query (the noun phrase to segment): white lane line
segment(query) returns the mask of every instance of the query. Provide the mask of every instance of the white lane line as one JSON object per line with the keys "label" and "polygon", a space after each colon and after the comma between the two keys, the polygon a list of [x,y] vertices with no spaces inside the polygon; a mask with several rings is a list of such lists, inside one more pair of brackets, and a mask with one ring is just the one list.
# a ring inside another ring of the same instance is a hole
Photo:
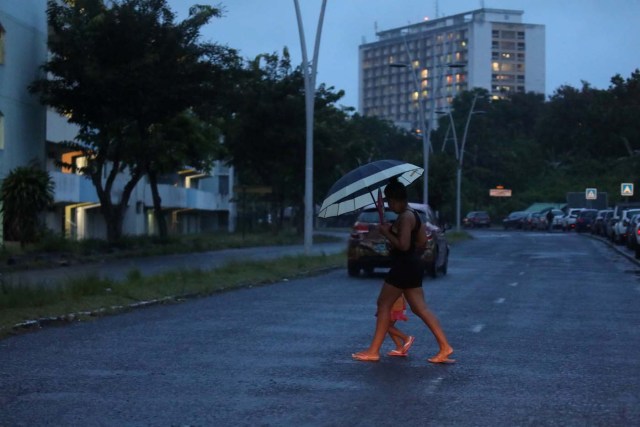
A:
{"label": "white lane line", "polygon": [[474,325],[471,329],[472,332],[477,333],[481,332],[484,328],[485,325],[483,324],[476,324],[478,325]]}
{"label": "white lane line", "polygon": [[494,301],[495,304],[501,304],[505,302],[507,300],[504,298],[499,298]]}
{"label": "white lane line", "polygon": [[426,391],[427,394],[434,394],[437,390],[442,382],[443,378],[444,377],[437,377],[430,381]]}
{"label": "white lane line", "polygon": [[518,273],[520,274],[519,275],[521,276],[525,274],[526,273],[522,271]]}
{"label": "white lane line", "polygon": [[510,283],[509,286],[513,287],[517,287],[519,283],[517,282],[512,282],[514,283]]}

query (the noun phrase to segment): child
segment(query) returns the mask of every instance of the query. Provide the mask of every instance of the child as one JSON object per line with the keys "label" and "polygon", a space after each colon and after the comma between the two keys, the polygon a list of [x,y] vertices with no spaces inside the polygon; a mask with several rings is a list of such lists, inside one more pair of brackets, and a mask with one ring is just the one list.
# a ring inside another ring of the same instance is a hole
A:
{"label": "child", "polygon": [[390,324],[388,330],[389,335],[396,345],[396,349],[390,351],[387,355],[390,356],[403,357],[408,355],[408,352],[415,339],[413,336],[408,336],[398,329],[395,326],[396,321],[400,320],[407,321],[408,319],[406,315],[406,304],[403,294],[393,304],[391,312]]}

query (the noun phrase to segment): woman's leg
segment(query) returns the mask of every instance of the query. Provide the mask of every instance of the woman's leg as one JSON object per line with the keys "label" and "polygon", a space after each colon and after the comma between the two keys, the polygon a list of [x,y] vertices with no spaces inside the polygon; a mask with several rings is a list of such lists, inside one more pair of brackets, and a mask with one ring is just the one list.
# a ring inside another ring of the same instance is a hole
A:
{"label": "woman's leg", "polygon": [[450,345],[442,328],[436,316],[428,308],[424,298],[423,289],[421,287],[417,288],[404,289],[404,294],[411,309],[414,314],[423,320],[423,321],[433,334],[437,341],[440,349],[437,355],[427,360],[434,363],[441,363],[454,362],[448,357],[453,353],[453,349]]}
{"label": "woman's leg", "polygon": [[351,356],[358,360],[378,360],[381,347],[389,328],[391,307],[398,297],[402,294],[402,290],[386,283],[384,283],[380,292],[377,303],[377,311],[376,326],[373,338],[369,348],[361,352],[356,353]]}

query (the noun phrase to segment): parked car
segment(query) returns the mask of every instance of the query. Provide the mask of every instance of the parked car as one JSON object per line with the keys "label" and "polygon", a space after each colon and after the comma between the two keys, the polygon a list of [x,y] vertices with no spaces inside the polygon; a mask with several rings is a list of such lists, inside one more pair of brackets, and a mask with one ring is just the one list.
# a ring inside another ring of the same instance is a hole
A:
{"label": "parked car", "polygon": [[634,215],[631,217],[627,226],[625,243],[628,249],[635,250],[636,242],[636,233],[637,227],[640,222],[640,213]]}
{"label": "parked car", "polygon": [[582,209],[578,214],[576,218],[575,228],[576,232],[583,232],[590,231],[593,223],[597,215],[598,211],[595,209]]}
{"label": "parked car", "polygon": [[635,257],[636,259],[640,259],[640,223],[638,223],[634,231],[635,244],[634,247]]}
{"label": "parked car", "polygon": [[523,222],[523,230],[547,230],[547,220],[544,213],[539,212],[530,212],[525,218]]}
{"label": "parked car", "polygon": [[599,210],[591,228],[591,233],[602,236],[606,236],[606,223],[611,217],[613,213],[613,209],[606,209],[602,210]]}
{"label": "parked car", "polygon": [[561,227],[563,231],[570,231],[575,228],[577,216],[582,209],[583,208],[570,208],[565,215],[562,220],[562,225]]}
{"label": "parked car", "polygon": [[[347,266],[349,276],[358,276],[362,270],[367,274],[372,274],[375,268],[389,268],[391,264],[390,247],[386,238],[379,233],[379,214],[377,209],[373,204],[362,209],[353,226],[348,242]],[[448,258],[450,249],[443,229],[437,226],[434,213],[427,205],[410,203],[410,207],[418,212],[425,226],[427,237],[426,247],[421,255],[425,268],[425,273],[435,278],[439,272],[446,275],[448,268]],[[385,222],[392,222],[397,218],[397,214],[390,210],[385,202],[384,218]]]}
{"label": "parked car", "polygon": [[552,229],[562,229],[563,227],[563,220],[565,216],[565,215],[564,211],[558,209],[559,213],[555,214],[553,219],[552,222]]}
{"label": "parked car", "polygon": [[463,220],[463,226],[469,228],[490,227],[491,221],[489,214],[485,211],[470,211]]}
{"label": "parked car", "polygon": [[612,242],[619,244],[625,244],[626,240],[627,232],[628,232],[627,227],[629,223],[632,216],[636,214],[640,213],[640,209],[636,208],[637,209],[630,209],[622,210],[613,227]]}
{"label": "parked car", "polygon": [[[563,211],[559,209],[552,209],[550,210],[553,216],[551,220],[551,229],[561,228],[561,219],[564,215]],[[542,211],[547,219],[547,226],[549,226],[547,214],[548,214],[549,210],[544,210],[546,211]]]}
{"label": "parked car", "polygon": [[527,215],[527,211],[515,211],[510,213],[507,217],[503,219],[503,226],[505,230],[512,228],[515,229],[522,229],[523,221]]}

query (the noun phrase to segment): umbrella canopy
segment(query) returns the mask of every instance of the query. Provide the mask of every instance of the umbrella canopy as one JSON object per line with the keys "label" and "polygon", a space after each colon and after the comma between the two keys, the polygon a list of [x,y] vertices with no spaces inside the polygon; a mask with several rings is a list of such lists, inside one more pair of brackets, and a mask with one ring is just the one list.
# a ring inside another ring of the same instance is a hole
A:
{"label": "umbrella canopy", "polygon": [[395,177],[400,182],[406,186],[413,182],[423,174],[422,168],[412,164],[395,160],[380,160],[359,167],[351,171],[337,181],[331,188],[320,209],[319,216],[323,218],[332,217],[347,213],[352,212],[372,203],[376,203],[375,191],[384,189],[391,179]]}

